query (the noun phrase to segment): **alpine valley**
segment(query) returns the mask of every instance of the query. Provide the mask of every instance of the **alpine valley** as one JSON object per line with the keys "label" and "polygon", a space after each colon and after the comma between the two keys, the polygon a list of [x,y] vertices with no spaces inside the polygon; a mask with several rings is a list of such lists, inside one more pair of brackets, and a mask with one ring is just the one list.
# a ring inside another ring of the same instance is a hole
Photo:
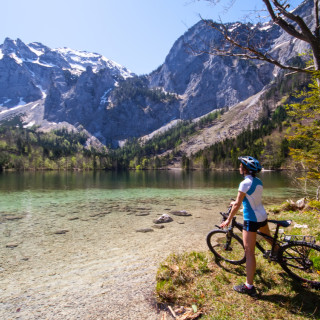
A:
{"label": "alpine valley", "polygon": [[[32,128],[45,132],[65,128],[69,131],[86,133],[85,146],[106,147],[110,150],[125,145],[126,141],[138,138],[142,144],[158,134],[176,126],[186,119],[194,123],[215,112],[223,110],[215,120],[175,147],[183,155],[189,156],[194,153],[224,139],[236,136],[260,118],[265,108],[266,94],[269,93],[268,107],[272,113],[282,98],[270,97],[270,93],[284,77],[282,71],[273,65],[260,61],[240,60],[234,57],[224,57],[201,53],[196,54],[189,48],[196,48],[199,53],[203,50],[206,43],[218,44],[223,42],[221,34],[201,21],[188,30],[175,42],[162,65],[156,70],[146,75],[136,75],[126,68],[98,54],[64,48],[52,49],[38,42],[26,44],[20,39],[14,40],[7,38],[0,47],[0,122],[4,123],[18,117],[25,128]],[[254,36],[255,45],[282,62],[295,61],[302,63],[299,54],[307,51],[309,47],[303,42],[291,37],[272,22],[261,24],[245,24],[237,22],[227,24],[229,32],[239,36],[249,28]],[[308,21],[312,14],[312,1],[306,1],[295,10]],[[165,155],[168,150],[161,150]]]}

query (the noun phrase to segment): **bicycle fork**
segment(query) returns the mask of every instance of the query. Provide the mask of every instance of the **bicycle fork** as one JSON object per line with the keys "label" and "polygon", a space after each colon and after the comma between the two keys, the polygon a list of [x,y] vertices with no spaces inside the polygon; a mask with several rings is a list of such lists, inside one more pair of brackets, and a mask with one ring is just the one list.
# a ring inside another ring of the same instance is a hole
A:
{"label": "bicycle fork", "polygon": [[226,233],[226,242],[224,246],[224,250],[227,251],[232,251],[231,242],[232,236],[231,231],[228,231],[227,235]]}

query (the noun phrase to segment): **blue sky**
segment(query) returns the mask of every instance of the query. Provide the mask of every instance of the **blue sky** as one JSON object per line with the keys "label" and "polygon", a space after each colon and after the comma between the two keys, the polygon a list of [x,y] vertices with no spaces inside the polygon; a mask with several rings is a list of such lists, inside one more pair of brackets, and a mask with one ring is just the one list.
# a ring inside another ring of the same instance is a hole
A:
{"label": "blue sky", "polygon": [[[164,62],[165,58],[173,44],[186,30],[199,21],[199,13],[205,18],[216,20],[221,18],[223,22],[231,22],[240,20],[254,9],[260,9],[262,5],[262,0],[237,0],[227,13],[222,5],[214,6],[205,1],[187,0],[53,0],[1,0],[0,40],[1,44],[6,37],[14,39],[20,38],[24,43],[40,42],[52,48],[68,47],[73,49],[99,53],[139,74],[143,74],[151,72]],[[226,5],[230,0],[221,1]]]}

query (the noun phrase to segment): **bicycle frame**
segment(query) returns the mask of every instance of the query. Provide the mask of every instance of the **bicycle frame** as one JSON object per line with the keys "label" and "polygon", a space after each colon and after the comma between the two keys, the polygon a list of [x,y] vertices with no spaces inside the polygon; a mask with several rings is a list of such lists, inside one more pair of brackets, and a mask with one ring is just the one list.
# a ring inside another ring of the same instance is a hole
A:
{"label": "bicycle frame", "polygon": [[[320,254],[320,247],[316,243],[314,236],[304,236],[300,237],[291,235],[279,235],[280,226],[284,228],[291,226],[292,220],[266,220],[276,225],[275,231],[272,236],[259,231],[255,233],[271,244],[271,250],[266,249],[264,245],[256,241],[255,245],[263,255],[269,262],[275,262],[279,263],[283,270],[288,273],[290,277],[301,282],[309,284],[312,288],[320,288],[320,272],[319,268]],[[210,250],[215,256],[216,259],[222,260],[235,265],[240,265],[246,262],[246,258],[243,241],[239,234],[234,231],[234,227],[242,233],[244,228],[243,224],[236,221],[236,217],[233,217],[230,226],[223,230],[220,226],[216,225],[219,230],[214,229],[209,232],[206,239]],[[228,217],[230,213],[230,208],[227,213],[220,212],[224,222]]]}
{"label": "bicycle frame", "polygon": [[[272,242],[271,252],[271,256],[274,256],[275,250],[274,250],[277,244],[279,243],[278,238],[279,231],[280,225],[277,224],[275,232],[273,237],[270,237],[270,236],[259,231],[257,231],[257,235],[262,236],[264,239],[269,240]],[[242,232],[243,230],[243,224],[240,223],[236,221],[236,217],[235,216],[232,220],[231,225],[228,229],[228,232],[233,233],[233,232],[234,226]],[[268,250],[265,249],[257,240],[255,246],[262,252],[264,256]],[[225,219],[225,215],[221,213],[223,216]]]}

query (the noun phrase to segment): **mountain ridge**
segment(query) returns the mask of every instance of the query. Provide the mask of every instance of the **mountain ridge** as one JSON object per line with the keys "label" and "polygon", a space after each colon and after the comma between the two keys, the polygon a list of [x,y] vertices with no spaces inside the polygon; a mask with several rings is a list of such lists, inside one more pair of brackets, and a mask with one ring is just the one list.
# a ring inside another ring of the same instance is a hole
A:
{"label": "mountain ridge", "polygon": [[[0,48],[0,121],[19,114],[26,126],[39,125],[44,130],[65,126],[71,130],[86,130],[102,144],[113,147],[121,146],[127,139],[143,137],[180,120],[193,120],[217,109],[227,107],[231,109],[264,90],[280,72],[278,68],[264,62],[239,60],[232,57],[219,57],[203,53],[195,55],[190,52],[190,47],[202,51],[204,43],[220,44],[222,40],[219,32],[208,28],[204,21],[200,21],[188,30],[175,42],[162,65],[156,70],[145,76],[136,76],[125,68],[97,54],[65,48],[59,49],[51,49],[37,42],[26,45],[20,39],[14,40],[7,38]],[[301,41],[289,38],[280,28],[270,22],[263,24],[246,24],[235,22],[226,25],[231,33],[242,35],[248,28],[254,31],[254,44],[271,53],[277,58],[287,61],[295,57],[307,48]],[[310,12],[309,1],[305,1],[304,11],[307,16]]]}

